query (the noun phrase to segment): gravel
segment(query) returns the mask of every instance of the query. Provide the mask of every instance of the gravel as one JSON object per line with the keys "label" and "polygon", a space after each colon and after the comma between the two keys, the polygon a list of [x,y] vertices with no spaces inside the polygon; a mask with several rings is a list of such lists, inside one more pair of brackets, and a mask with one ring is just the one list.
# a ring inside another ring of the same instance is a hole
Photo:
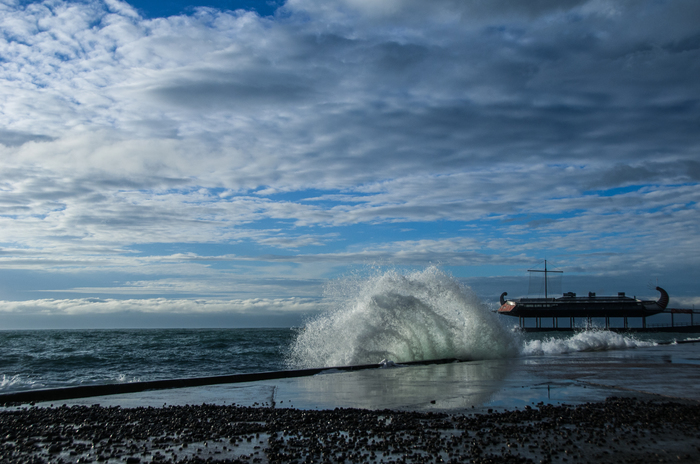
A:
{"label": "gravel", "polygon": [[521,409],[469,414],[427,413],[384,410],[340,409],[319,411],[228,405],[200,405],[129,408],[92,406],[16,407],[0,409],[0,463],[82,463],[95,462],[139,464],[144,463],[409,463],[597,463],[700,462],[700,405],[694,402],[645,401],[629,398],[612,397],[603,402],[573,406],[541,404]]}

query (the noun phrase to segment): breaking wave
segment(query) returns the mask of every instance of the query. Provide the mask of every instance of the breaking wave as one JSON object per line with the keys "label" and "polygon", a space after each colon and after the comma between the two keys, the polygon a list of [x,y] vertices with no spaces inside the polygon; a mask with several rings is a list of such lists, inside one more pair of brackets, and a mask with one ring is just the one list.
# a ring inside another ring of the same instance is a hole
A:
{"label": "breaking wave", "polygon": [[547,355],[566,354],[576,352],[607,351],[634,348],[654,345],[654,343],[646,341],[642,341],[610,331],[602,330],[588,330],[583,332],[579,332],[566,338],[559,338],[551,337],[541,340],[532,340],[524,343],[521,352],[524,355]]}
{"label": "breaking wave", "polygon": [[454,358],[459,359],[484,359],[515,356],[519,351],[519,338],[499,322],[496,315],[485,307],[470,288],[460,285],[454,278],[434,266],[421,271],[405,274],[393,270],[378,273],[368,278],[355,277],[335,281],[327,291],[327,296],[334,304],[334,309],[308,322],[292,344],[287,362],[290,368],[320,367],[377,363],[384,359],[401,362]]}
{"label": "breaking wave", "polygon": [[3,374],[0,380],[0,393],[4,393],[8,391],[20,389],[28,389],[42,387],[44,384],[24,378],[19,375],[12,375],[10,376]]}
{"label": "breaking wave", "polygon": [[286,361],[288,367],[293,369],[381,363],[388,361],[397,363],[438,359],[452,359],[470,360],[563,354],[586,351],[599,351],[633,348],[652,344],[614,333],[600,330],[581,332],[562,338],[551,338],[527,341],[484,305],[470,288],[459,283],[450,275],[433,266],[424,270],[404,274],[394,270],[376,272],[369,277],[354,276],[332,282],[326,292],[326,298],[330,300],[332,309],[309,321],[291,344]]}

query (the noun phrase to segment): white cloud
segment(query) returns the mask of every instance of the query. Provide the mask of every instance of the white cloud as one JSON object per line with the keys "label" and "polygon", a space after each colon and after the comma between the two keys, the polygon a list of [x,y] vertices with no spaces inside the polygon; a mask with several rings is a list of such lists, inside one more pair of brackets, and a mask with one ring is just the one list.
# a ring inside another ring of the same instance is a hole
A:
{"label": "white cloud", "polygon": [[[697,261],[698,148],[700,49],[697,2],[609,1],[604,0],[513,2],[391,0],[386,2],[290,0],[277,16],[263,18],[251,12],[201,9],[189,16],[143,19],[128,4],[116,1],[5,3],[0,9],[0,223],[0,268],[55,271],[131,272],[133,276],[164,273],[161,282],[226,275],[231,266],[263,262],[256,276],[275,277],[296,271],[313,280],[334,274],[341,265],[373,261],[412,265],[441,262],[457,266],[482,265],[555,251],[572,267],[619,272],[639,264],[662,269],[663,255],[687,266]],[[207,253],[172,250],[144,256],[133,251],[151,244],[219,245],[227,249]],[[439,220],[458,224],[450,238],[436,236]],[[218,291],[195,282],[191,291]],[[389,235],[408,228],[409,240]],[[76,281],[74,289],[91,288]]]}
{"label": "white cloud", "polygon": [[62,300],[50,299],[19,301],[0,301],[0,313],[18,313],[26,316],[33,315],[58,316],[72,316],[89,314],[132,313],[159,314],[242,314],[249,313],[256,314],[288,312],[293,313],[313,312],[318,311],[321,306],[318,301],[298,298],[280,299],[216,300],[199,299],[195,300],[185,299],[167,299],[163,298],[147,299],[134,299],[126,300],[85,298],[87,299],[70,299]]}

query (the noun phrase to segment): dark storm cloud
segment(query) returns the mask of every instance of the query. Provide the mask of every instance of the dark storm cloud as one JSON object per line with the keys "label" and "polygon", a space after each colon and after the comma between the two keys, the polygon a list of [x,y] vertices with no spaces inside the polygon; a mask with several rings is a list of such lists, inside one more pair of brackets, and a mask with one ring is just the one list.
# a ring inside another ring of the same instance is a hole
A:
{"label": "dark storm cloud", "polygon": [[42,134],[35,134],[19,131],[13,131],[0,129],[0,144],[10,147],[16,147],[32,141],[42,142],[54,140],[53,138]]}
{"label": "dark storm cloud", "polygon": [[591,188],[608,188],[614,186],[642,185],[659,183],[668,184],[691,182],[700,182],[700,162],[692,160],[686,160],[676,161],[670,160],[666,162],[647,162],[639,164],[618,164],[609,168],[606,172],[598,174],[595,179],[591,179]]}
{"label": "dark storm cloud", "polygon": [[179,105],[197,110],[216,109],[222,109],[235,110],[238,106],[244,110],[248,105],[282,105],[294,102],[299,102],[311,95],[314,91],[302,82],[296,75],[279,75],[273,76],[263,72],[257,72],[242,76],[237,80],[210,80],[212,76],[203,76],[198,79],[176,81],[151,91],[158,97],[169,104]]}
{"label": "dark storm cloud", "polygon": [[427,2],[419,0],[392,0],[384,2],[377,2],[369,0],[349,0],[334,2],[325,2],[321,0],[292,0],[287,2],[286,7],[295,11],[303,11],[317,14],[322,13],[333,19],[336,11],[351,11],[365,15],[365,19],[369,18],[390,22],[394,21],[423,23],[432,19],[443,20],[470,20],[488,18],[505,18],[512,17],[532,19],[548,13],[565,11],[587,2],[582,0],[536,0],[525,2],[506,0],[485,1],[481,0],[438,0]]}

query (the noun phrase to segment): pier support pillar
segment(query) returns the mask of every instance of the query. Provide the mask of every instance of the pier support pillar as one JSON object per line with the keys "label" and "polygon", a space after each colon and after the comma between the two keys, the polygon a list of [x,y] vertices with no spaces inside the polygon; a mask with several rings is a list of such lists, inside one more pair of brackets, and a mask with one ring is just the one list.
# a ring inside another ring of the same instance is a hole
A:
{"label": "pier support pillar", "polygon": [[627,329],[628,327],[628,319],[626,315],[624,318],[624,328]]}
{"label": "pier support pillar", "polygon": [[644,316],[642,322],[643,328],[646,329],[646,316]]}

